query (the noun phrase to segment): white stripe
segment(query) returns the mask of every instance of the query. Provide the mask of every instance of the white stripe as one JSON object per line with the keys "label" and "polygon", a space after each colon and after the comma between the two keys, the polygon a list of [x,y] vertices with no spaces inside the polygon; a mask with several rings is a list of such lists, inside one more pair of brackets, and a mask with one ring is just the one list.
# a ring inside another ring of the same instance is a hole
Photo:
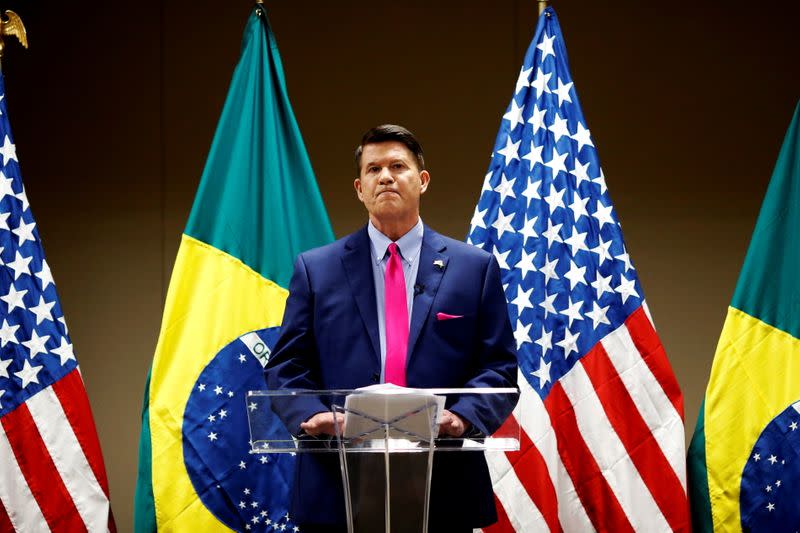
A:
{"label": "white stripe", "polygon": [[613,491],[634,529],[638,531],[671,531],[670,527],[609,421],[593,386],[580,360],[566,375],[561,378],[560,382],[573,408],[579,430],[607,482]]}
{"label": "white stripe", "polygon": [[564,531],[594,531],[594,528],[581,502],[570,477],[560,457],[557,446],[557,438],[552,426],[550,418],[540,396],[533,389],[520,370],[518,378],[518,384],[521,394],[517,409],[515,414],[523,431],[527,434],[542,456],[546,464],[550,479],[555,491],[558,502],[558,515],[561,526]]}
{"label": "white stripe", "polygon": [[532,500],[525,488],[517,477],[510,462],[504,452],[487,452],[487,460],[495,494],[500,501],[514,529],[519,532],[546,532],[550,530],[541,513]]}
{"label": "white stripe", "polygon": [[654,330],[656,329],[654,323],[653,319],[646,301],[642,301],[642,307]]}
{"label": "white stripe", "polygon": [[106,531],[108,527],[109,513],[109,502],[94,474],[87,460],[54,390],[48,387],[30,398],[27,402],[31,415],[60,476],[76,507],[88,531]]}
{"label": "white stripe", "polygon": [[623,325],[602,340],[602,344],[617,372],[636,405],[638,410],[662,451],[678,477],[685,493],[686,489],[686,472],[684,451],[685,441],[684,426],[681,417],[637,349],[627,327]]}
{"label": "white stripe", "polygon": [[50,531],[43,515],[20,469],[3,427],[0,424],[0,499],[15,530],[22,532],[45,532]]}

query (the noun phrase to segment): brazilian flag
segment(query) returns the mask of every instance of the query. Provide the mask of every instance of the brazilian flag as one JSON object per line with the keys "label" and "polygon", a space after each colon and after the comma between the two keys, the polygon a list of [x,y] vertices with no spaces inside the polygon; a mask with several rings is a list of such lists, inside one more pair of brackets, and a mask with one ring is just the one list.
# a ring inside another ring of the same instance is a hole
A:
{"label": "brazilian flag", "polygon": [[790,125],[765,197],[719,341],[704,402],[689,450],[690,493],[695,531],[798,531],[800,527],[800,502],[797,491],[800,486],[800,104]]}
{"label": "brazilian flag", "polygon": [[262,372],[282,320],[293,261],[297,253],[333,241],[333,234],[287,94],[280,56],[263,7],[256,6],[246,25],[241,52],[175,262],[165,306],[160,334],[144,397],[134,524],[136,532],[259,530],[294,530],[287,508],[294,457],[287,455],[250,455],[245,396],[248,390],[264,388]]}

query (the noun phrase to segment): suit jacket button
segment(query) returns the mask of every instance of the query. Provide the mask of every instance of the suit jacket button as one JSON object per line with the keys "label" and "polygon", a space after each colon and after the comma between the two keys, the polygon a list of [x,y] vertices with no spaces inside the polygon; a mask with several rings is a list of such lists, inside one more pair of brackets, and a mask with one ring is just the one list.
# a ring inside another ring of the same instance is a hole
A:
{"label": "suit jacket button", "polygon": [[372,374],[371,379],[373,383],[377,383],[379,381],[380,375],[378,372]]}

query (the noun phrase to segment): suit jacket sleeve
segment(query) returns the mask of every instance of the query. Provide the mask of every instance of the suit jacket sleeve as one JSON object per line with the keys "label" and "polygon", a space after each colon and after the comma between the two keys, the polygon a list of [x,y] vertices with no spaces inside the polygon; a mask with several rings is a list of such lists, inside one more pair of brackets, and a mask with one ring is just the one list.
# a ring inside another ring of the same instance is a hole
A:
{"label": "suit jacket sleeve", "polygon": [[[467,388],[502,387],[517,387],[517,355],[515,343],[508,316],[507,302],[501,283],[499,266],[495,258],[491,255],[487,268],[482,289],[478,326],[478,355],[479,359],[478,372],[463,386]],[[450,409],[467,420],[484,435],[490,435],[496,431],[513,411],[519,397],[519,393],[502,395],[463,395],[456,398]]]}
{"label": "suit jacket sleeve", "polygon": [[[314,336],[314,297],[307,269],[301,254],[296,260],[289,288],[289,294],[283,319],[280,336],[264,371],[267,385],[270,390],[295,389],[318,390],[320,386],[319,375],[319,357]],[[300,424],[318,412],[329,411],[329,406],[324,403],[324,398],[317,396],[300,396],[291,398],[272,398],[272,408],[281,419],[289,432],[295,436],[301,433]]]}

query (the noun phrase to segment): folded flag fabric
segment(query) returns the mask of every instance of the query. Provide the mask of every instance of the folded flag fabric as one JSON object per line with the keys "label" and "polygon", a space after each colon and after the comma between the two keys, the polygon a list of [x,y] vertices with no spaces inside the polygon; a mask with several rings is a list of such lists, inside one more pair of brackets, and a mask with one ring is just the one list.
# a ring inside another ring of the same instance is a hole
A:
{"label": "folded flag fabric", "polygon": [[0,73],[0,215],[0,364],[0,531],[115,531],[109,500],[108,482],[93,417],[50,269],[45,257],[39,234],[23,185],[7,112],[4,81]]}
{"label": "folded flag fabric", "polygon": [[542,14],[518,77],[512,99],[503,117],[490,164],[471,223],[468,242],[494,253],[500,266],[518,350],[521,398],[514,416],[522,429],[520,452],[487,454],[501,522],[488,531],[656,531],[685,530],[690,526],[686,493],[682,395],[647,309],[637,273],[627,252],[594,143],[579,103],[569,68],[564,40],[555,12],[550,6]]}
{"label": "folded flag fabric", "polygon": [[797,531],[800,527],[800,506],[795,490],[800,482],[800,295],[800,115],[799,103],[789,127],[769,184],[719,340],[706,393],[689,450],[689,468],[693,526],[696,531]]}
{"label": "folded flag fabric", "polygon": [[289,455],[250,454],[246,392],[265,388],[262,373],[280,329],[294,257],[304,250],[333,241],[333,234],[287,94],[280,56],[262,6],[257,6],[247,22],[240,56],[181,243],[169,287],[158,344],[145,393],[135,507],[135,531],[297,531],[288,510],[294,458]]}

